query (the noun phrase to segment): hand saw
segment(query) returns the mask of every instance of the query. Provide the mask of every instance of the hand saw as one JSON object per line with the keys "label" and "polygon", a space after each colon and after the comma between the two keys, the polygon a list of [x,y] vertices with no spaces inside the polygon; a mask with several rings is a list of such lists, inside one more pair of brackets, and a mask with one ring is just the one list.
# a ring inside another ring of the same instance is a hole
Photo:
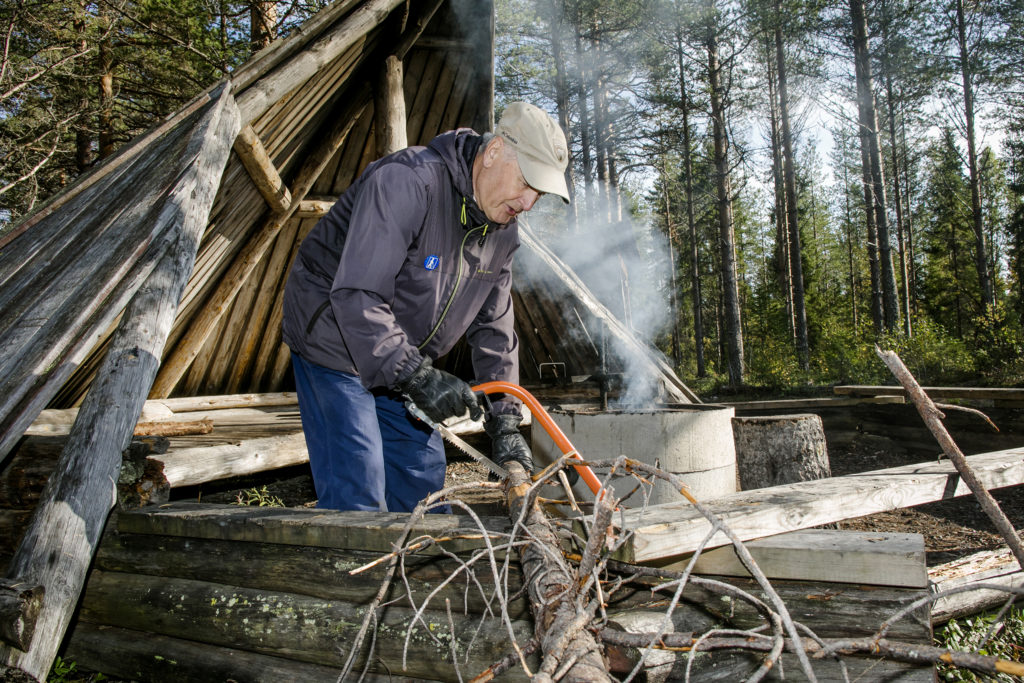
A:
{"label": "hand saw", "polygon": [[482,464],[501,479],[507,478],[508,474],[506,470],[457,435],[447,426],[441,423],[431,421],[412,401],[406,401],[405,406],[410,414],[439,431],[445,440],[478,462]]}

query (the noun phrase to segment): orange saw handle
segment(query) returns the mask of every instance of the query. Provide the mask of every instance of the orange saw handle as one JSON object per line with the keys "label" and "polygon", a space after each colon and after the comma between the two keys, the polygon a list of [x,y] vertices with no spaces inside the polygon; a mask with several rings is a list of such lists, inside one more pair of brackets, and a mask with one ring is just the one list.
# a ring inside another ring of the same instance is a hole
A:
{"label": "orange saw handle", "polygon": [[[502,381],[492,381],[473,386],[472,391],[486,394],[499,393],[507,393],[520,399],[529,408],[534,419],[538,421],[564,455],[580,460],[582,457],[535,397],[519,385]],[[600,482],[590,467],[584,464],[573,465],[579,475],[597,497],[601,487]]]}

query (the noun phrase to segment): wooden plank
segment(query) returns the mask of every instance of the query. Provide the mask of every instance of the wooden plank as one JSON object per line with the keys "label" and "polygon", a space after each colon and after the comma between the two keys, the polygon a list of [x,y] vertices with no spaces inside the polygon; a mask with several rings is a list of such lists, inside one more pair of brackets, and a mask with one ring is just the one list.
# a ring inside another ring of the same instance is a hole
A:
{"label": "wooden plank", "polygon": [[[921,387],[933,399],[947,398],[958,399],[1002,399],[1019,401],[1024,400],[1024,389],[1020,388],[950,387]],[[838,395],[855,396],[905,396],[905,391],[902,386],[879,385],[875,386],[855,385],[841,385],[833,387],[834,393]]]}
{"label": "wooden plank", "polygon": [[45,587],[45,597],[29,651],[0,646],[0,663],[41,680],[49,670],[74,610],[106,518],[114,502],[114,487],[121,464],[121,454],[127,444],[157,368],[162,348],[196,253],[196,249],[233,140],[240,125],[229,86],[225,86],[192,133],[179,182],[158,219],[174,225],[168,229],[179,235],[179,244],[167,254],[126,309],[98,377],[85,400],[61,458],[61,470],[75,475],[51,479],[30,525],[10,564],[9,576]]}
{"label": "wooden plank", "polygon": [[731,406],[738,411],[800,411],[835,408],[841,408],[867,404],[905,404],[903,396],[865,396],[867,397],[847,398],[791,399],[734,402],[719,402],[723,405]]}
{"label": "wooden plank", "polygon": [[259,281],[259,294],[254,302],[247,320],[239,329],[240,342],[226,387],[227,392],[237,392],[249,384],[248,380],[257,362],[257,355],[266,338],[280,339],[281,319],[274,320],[271,316],[275,307],[279,310],[288,271],[291,265],[293,249],[298,246],[297,233],[301,220],[294,218],[287,222],[265,258],[266,266]]}
{"label": "wooden plank", "polygon": [[[388,552],[409,519],[408,513],[343,511],[297,508],[257,508],[191,503],[174,503],[155,510],[141,510],[120,514],[117,525],[121,532],[269,543]],[[414,526],[413,536],[428,535],[439,537],[460,534],[469,527],[470,521],[455,515],[429,515]],[[481,548],[482,540],[462,537],[445,544],[452,553]],[[483,517],[486,528],[492,531],[506,533],[512,527],[507,519]]]}
{"label": "wooden plank", "polygon": [[[344,549],[139,534],[111,533],[107,532],[97,555],[95,569],[188,579],[264,590],[297,593],[328,600],[341,600],[357,605],[364,605],[371,601],[385,577],[387,562],[382,562],[357,574],[348,573],[380,559],[382,553],[353,549]],[[490,599],[494,589],[494,578],[489,561],[479,562],[466,574],[442,587],[444,580],[460,569],[460,560],[438,555],[411,554],[404,559],[406,581],[395,582],[387,598],[408,607],[406,586],[417,604],[437,590],[436,600],[443,606],[445,598],[451,599],[453,610],[460,613],[481,614],[497,608]],[[523,587],[519,567],[513,563],[507,577],[507,593],[516,596]],[[511,617],[517,619],[529,615],[525,596],[508,601],[507,608]]]}
{"label": "wooden plank", "polygon": [[[108,677],[136,681],[179,681],[221,683],[225,681],[244,681],[252,683],[278,683],[282,681],[301,681],[305,683],[337,683],[342,668],[309,663],[232,648],[209,645],[182,638],[176,638],[140,631],[78,621],[70,633],[66,657],[83,668],[104,672]],[[365,680],[371,683],[382,683],[387,678],[370,674]],[[414,679],[395,677],[393,681],[410,681]]]}
{"label": "wooden plank", "polygon": [[[908,533],[879,533],[807,529],[750,541],[745,544],[759,567],[769,579],[800,580],[925,588],[929,584],[923,535]],[[749,576],[748,572],[737,556],[731,544],[702,553],[694,566],[694,573],[706,575]],[[668,567],[682,570],[689,561],[688,557],[673,561]]]}
{"label": "wooden plank", "polygon": [[[743,492],[706,502],[706,506],[723,520],[742,541],[812,527],[874,513],[966,495],[970,491],[957,474],[951,462],[943,460]],[[642,562],[666,558],[695,550],[712,527],[696,508],[684,502],[652,506],[645,510],[624,511],[621,525],[634,533],[621,552],[625,561]],[[1024,447],[971,456],[967,458],[980,480],[990,489],[1024,483]],[[707,547],[723,546],[729,540],[719,531]]]}
{"label": "wooden plank", "polygon": [[[959,588],[974,583],[983,583],[1019,590],[1024,589],[1024,573],[1008,547],[996,550],[979,552],[929,569],[929,578],[932,594]],[[1003,591],[982,589],[938,598],[932,606],[932,624],[944,623],[950,619],[978,613],[984,610],[996,607],[1006,602],[1013,594]]]}

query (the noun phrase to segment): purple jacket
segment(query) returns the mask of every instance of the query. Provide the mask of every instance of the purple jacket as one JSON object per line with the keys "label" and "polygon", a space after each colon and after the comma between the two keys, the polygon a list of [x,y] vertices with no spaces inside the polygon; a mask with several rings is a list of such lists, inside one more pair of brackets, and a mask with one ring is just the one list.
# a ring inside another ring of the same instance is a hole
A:
{"label": "purple jacket", "polygon": [[435,359],[447,353],[465,333],[470,346],[476,382],[500,380],[518,383],[518,342],[514,331],[511,294],[511,259],[519,244],[516,221],[500,226],[489,223],[473,199],[471,168],[484,137],[466,128],[439,135],[426,147],[411,147],[373,162],[302,241],[287,281],[283,306],[283,336],[290,349],[312,363],[359,376],[366,388],[391,387],[411,374],[425,355]]}

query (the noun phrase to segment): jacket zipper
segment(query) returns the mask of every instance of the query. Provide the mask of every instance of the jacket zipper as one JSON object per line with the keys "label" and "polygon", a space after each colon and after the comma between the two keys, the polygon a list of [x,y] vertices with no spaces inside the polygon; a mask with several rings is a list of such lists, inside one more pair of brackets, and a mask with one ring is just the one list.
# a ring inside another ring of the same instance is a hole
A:
{"label": "jacket zipper", "polygon": [[477,231],[484,230],[481,240],[486,234],[487,223],[478,227],[468,230],[464,236],[459,248],[459,258],[456,281],[452,291],[446,303],[439,319],[425,340],[417,346],[417,350],[422,350],[437,333],[445,318],[459,289],[463,275],[464,255],[464,248],[470,236]]}

